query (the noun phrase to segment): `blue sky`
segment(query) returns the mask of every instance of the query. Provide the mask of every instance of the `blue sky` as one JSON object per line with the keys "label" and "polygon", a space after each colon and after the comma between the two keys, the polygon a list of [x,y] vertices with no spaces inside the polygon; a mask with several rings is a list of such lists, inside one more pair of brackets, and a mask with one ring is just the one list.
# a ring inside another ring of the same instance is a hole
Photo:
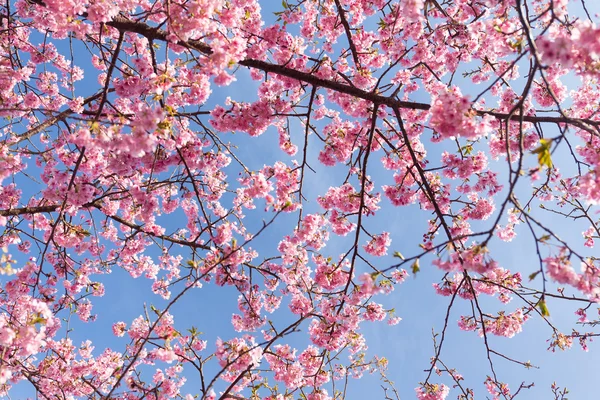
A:
{"label": "blue sky", "polygon": [[[433,354],[432,331],[441,332],[449,299],[435,295],[432,283],[439,281],[443,273],[430,264],[431,258],[423,258],[418,276],[410,278],[390,295],[375,298],[387,307],[393,307],[403,320],[396,326],[366,322],[362,325],[371,355],[385,356],[389,361],[388,378],[394,381],[402,399],[414,398],[414,389],[427,375],[422,371],[429,367],[429,359]],[[520,398],[549,398],[551,382],[568,387],[573,399],[597,399],[589,384],[596,378],[593,364],[596,347],[592,342],[589,353],[582,352],[575,343],[570,351],[553,353],[546,350],[551,332],[537,317],[524,324],[524,332],[511,339],[490,337],[490,344],[495,350],[523,361],[530,361],[541,369],[527,369],[497,358],[494,365],[499,379],[510,384],[514,391],[522,381],[536,384]],[[127,322],[144,313],[143,303],[162,309],[167,303],[151,294],[148,282],[142,278],[134,280],[126,272],[115,268],[112,274],[99,279],[105,283],[106,296],[94,299],[94,310],[99,320],[92,325],[86,325],[73,318],[71,338],[76,346],[86,339],[93,340],[98,355],[106,346],[121,351],[125,342],[112,337],[111,325],[120,320]],[[230,324],[231,313],[237,312],[237,292],[232,289],[206,285],[190,292],[173,310],[177,327],[184,330],[192,324],[202,331],[212,351],[217,337],[228,339],[236,335]],[[469,303],[459,300],[452,310],[442,359],[446,365],[457,369],[466,379],[465,386],[475,389],[476,398],[484,398],[483,382],[489,370],[483,342],[476,333],[459,331],[455,324],[462,312],[468,313]],[[369,232],[391,231],[392,245],[389,253],[400,251],[407,256],[415,254],[431,214],[415,205],[402,208],[393,208],[383,199],[384,208],[377,216],[367,218]],[[250,169],[256,170],[279,159],[288,160],[302,156],[288,157],[277,148],[277,131],[270,129],[259,138],[250,138],[243,134],[224,134],[222,139],[238,144],[238,154]],[[539,267],[525,225],[518,226],[518,237],[510,243],[494,241],[489,248],[500,264],[514,272],[521,271],[524,278]],[[343,168],[331,168],[320,165],[316,158],[320,146],[312,135],[309,145],[309,163],[317,172],[307,174],[307,198],[313,200],[305,205],[305,213],[316,212],[319,208],[314,199],[326,192],[329,187],[342,185],[345,174]],[[238,81],[226,88],[212,86],[213,93],[206,108],[223,103],[227,96],[237,100],[253,101],[257,97],[251,89],[257,87],[243,69],[236,76]],[[272,226],[251,246],[266,256],[276,253],[277,243],[283,235],[292,234],[297,216],[282,214]],[[377,375],[350,382],[347,399],[384,398]],[[548,299],[552,322],[568,333],[575,320],[575,304]],[[573,228],[574,224],[561,218],[545,213],[543,218],[554,228],[562,231],[564,240],[579,240],[586,226]],[[378,185],[392,183],[391,174],[383,169],[377,160],[383,155],[379,153],[371,159],[369,174],[378,178]],[[336,257],[347,250],[352,241],[350,236],[332,239],[323,253]],[[262,213],[259,201],[257,210],[247,212],[246,223],[250,231],[258,229],[269,216]],[[306,323],[301,332],[291,336],[284,341],[302,350],[307,343]],[[169,230],[185,223],[180,213],[160,219]],[[424,139],[433,163],[439,163],[439,155],[446,145],[433,145]],[[188,382],[181,393],[198,393],[193,372],[186,372]],[[19,399],[33,394],[20,383],[11,393],[12,398]],[[290,318],[286,306],[272,316],[273,322],[282,324]],[[91,77],[89,86],[79,85],[77,95],[85,95],[97,84]],[[399,261],[389,256],[377,260],[377,265],[384,268]],[[273,19],[269,6],[278,4],[264,1],[262,5],[266,22]],[[532,189],[524,178],[517,192],[523,196]],[[301,147],[304,132],[292,132],[293,143]],[[503,160],[491,163],[500,169],[502,178],[506,179],[506,166]],[[463,93],[476,94],[479,87],[462,85]],[[225,172],[234,179],[238,172],[233,164]],[[218,370],[214,361],[207,365],[207,375]],[[553,158],[559,164],[569,155],[557,153]],[[80,66],[88,66],[85,54],[75,61]],[[515,299],[506,309],[512,310],[522,305]],[[446,377],[432,379],[433,383],[450,383]],[[496,309],[498,302],[481,300],[492,309]],[[425,101],[429,99],[417,96],[412,100]],[[149,254],[155,257],[159,254],[154,248]],[[535,164],[535,156],[531,156],[529,162]],[[481,226],[489,226],[490,219]],[[36,171],[31,165],[28,172]]]}

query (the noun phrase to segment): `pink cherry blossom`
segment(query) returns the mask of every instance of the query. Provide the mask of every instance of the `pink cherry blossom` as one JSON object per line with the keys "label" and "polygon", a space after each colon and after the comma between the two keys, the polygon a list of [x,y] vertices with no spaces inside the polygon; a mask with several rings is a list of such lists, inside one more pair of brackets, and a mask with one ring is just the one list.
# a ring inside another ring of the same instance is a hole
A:
{"label": "pink cherry blossom", "polygon": [[[42,398],[188,399],[326,399],[374,397],[368,386],[349,382],[371,373],[383,385],[382,397],[408,397],[413,386],[418,399],[472,398],[549,397],[529,381],[526,359],[536,360],[536,339],[552,351],[578,347],[587,352],[600,324],[600,262],[592,247],[600,235],[600,154],[599,117],[600,31],[593,4],[563,0],[333,0],[327,1],[203,0],[137,1],[17,0],[0,6],[0,277],[0,396],[8,398],[35,391]],[[397,351],[423,363],[421,383],[398,380]],[[469,371],[457,371],[456,332],[474,342]],[[522,354],[499,342],[528,330]],[[550,389],[557,399],[566,395],[554,384]],[[394,332],[398,340],[372,343]]]}

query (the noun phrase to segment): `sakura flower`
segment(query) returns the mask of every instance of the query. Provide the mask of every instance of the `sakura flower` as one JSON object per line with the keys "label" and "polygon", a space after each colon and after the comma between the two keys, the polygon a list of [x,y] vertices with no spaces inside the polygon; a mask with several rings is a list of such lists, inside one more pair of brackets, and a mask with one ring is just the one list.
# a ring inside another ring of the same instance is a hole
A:
{"label": "sakura flower", "polygon": [[415,388],[416,393],[418,400],[444,400],[448,395],[450,391],[449,387],[443,384],[426,384],[422,386]]}
{"label": "sakura flower", "polygon": [[384,232],[379,235],[374,235],[371,240],[367,245],[363,246],[366,252],[374,256],[383,256],[387,254],[387,249],[391,243],[391,240],[388,232]]}

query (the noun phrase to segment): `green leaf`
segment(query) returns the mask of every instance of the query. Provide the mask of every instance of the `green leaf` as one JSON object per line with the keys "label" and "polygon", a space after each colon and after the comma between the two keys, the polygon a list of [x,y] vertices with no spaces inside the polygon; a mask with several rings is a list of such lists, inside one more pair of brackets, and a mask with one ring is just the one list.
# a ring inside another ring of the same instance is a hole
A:
{"label": "green leaf", "polygon": [[540,146],[533,150],[532,154],[538,154],[538,162],[540,167],[547,166],[548,168],[552,168],[552,163],[550,151],[552,142],[552,140],[540,139]]}
{"label": "green leaf", "polygon": [[416,277],[416,274],[420,271],[419,260],[420,259],[416,259],[413,263],[411,267],[412,272]]}
{"label": "green leaf", "polygon": [[31,325],[39,324],[44,325],[46,324],[46,319],[40,316],[37,316],[31,320]]}
{"label": "green leaf", "polygon": [[539,271],[537,271],[533,273],[528,276],[529,280],[530,281],[534,280],[539,273],[541,272]]}
{"label": "green leaf", "polygon": [[546,317],[550,316],[550,314],[547,306],[545,300],[541,299],[538,303],[537,305],[541,312],[542,316]]}
{"label": "green leaf", "polygon": [[170,117],[176,114],[176,112],[175,108],[169,105],[165,105],[164,108],[164,109]]}
{"label": "green leaf", "polygon": [[511,48],[520,52],[522,51],[523,41],[522,39],[518,39],[520,40],[513,41],[509,41],[508,44]]}

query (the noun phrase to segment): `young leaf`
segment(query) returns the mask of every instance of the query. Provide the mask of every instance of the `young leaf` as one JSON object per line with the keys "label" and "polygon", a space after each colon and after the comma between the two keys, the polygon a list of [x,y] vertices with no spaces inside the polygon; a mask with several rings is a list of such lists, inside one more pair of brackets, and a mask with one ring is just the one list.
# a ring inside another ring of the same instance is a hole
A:
{"label": "young leaf", "polygon": [[540,139],[540,146],[533,150],[532,149],[532,154],[538,154],[538,162],[541,167],[545,166],[552,169],[552,163],[550,151],[552,140],[544,139]]}
{"label": "young leaf", "polygon": [[537,271],[533,273],[528,276],[529,280],[530,281],[534,280],[536,277],[541,271],[537,270],[539,271]]}
{"label": "young leaf", "polygon": [[550,316],[550,314],[547,306],[545,300],[541,299],[538,303],[537,305],[541,312],[542,316],[546,317]]}
{"label": "young leaf", "polygon": [[412,272],[416,277],[416,274],[420,271],[419,260],[420,259],[416,259],[413,263],[411,267]]}

